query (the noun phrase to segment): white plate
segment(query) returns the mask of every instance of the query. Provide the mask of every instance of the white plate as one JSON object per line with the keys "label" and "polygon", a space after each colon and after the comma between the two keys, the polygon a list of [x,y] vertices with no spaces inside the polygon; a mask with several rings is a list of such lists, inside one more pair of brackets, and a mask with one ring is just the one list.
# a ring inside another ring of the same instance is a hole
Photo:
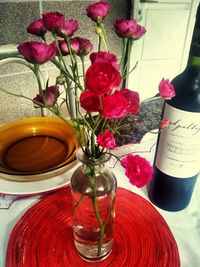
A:
{"label": "white plate", "polygon": [[34,195],[51,192],[52,191],[57,190],[69,184],[71,176],[74,171],[77,167],[77,165],[72,168],[66,172],[54,177],[47,179],[38,181],[28,182],[19,182],[3,179],[0,176],[0,194],[22,196],[29,196]]}

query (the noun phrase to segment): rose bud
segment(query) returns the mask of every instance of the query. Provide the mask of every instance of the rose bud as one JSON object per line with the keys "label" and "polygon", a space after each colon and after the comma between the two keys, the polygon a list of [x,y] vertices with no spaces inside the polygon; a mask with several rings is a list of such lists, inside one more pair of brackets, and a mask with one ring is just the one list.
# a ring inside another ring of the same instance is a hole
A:
{"label": "rose bud", "polygon": [[38,105],[43,104],[41,105],[46,105],[50,107],[54,105],[55,105],[56,102],[58,97],[59,97],[60,93],[59,91],[59,87],[57,86],[51,86],[49,87],[48,87],[44,90],[42,90],[42,93],[38,95],[34,98],[33,97],[33,102]]}
{"label": "rose bud", "polygon": [[108,149],[114,149],[116,146],[115,139],[111,131],[109,130],[107,130],[103,132],[99,134],[98,133],[97,139],[97,143],[101,146]]}
{"label": "rose bud", "polygon": [[43,22],[47,30],[52,31],[58,31],[63,28],[65,20],[65,18],[63,14],[58,12],[46,12],[48,13],[43,13],[42,16]]}
{"label": "rose bud", "polygon": [[51,60],[56,54],[57,50],[55,44],[53,43],[48,45],[48,44],[42,42],[38,42],[32,41],[31,42],[27,42],[20,44],[17,48],[20,54],[29,62],[35,64],[42,64],[46,62]]}
{"label": "rose bud", "polygon": [[75,37],[70,39],[70,43],[71,49],[72,49],[74,53],[78,54],[80,49],[80,45],[79,38],[81,37]]}
{"label": "rose bud", "polygon": [[87,39],[79,37],[73,37],[75,38],[71,38],[70,42],[71,48],[74,52],[75,53],[79,56],[84,56],[88,54],[93,48],[93,46],[91,42]]}
{"label": "rose bud", "polygon": [[65,37],[71,37],[73,34],[78,28],[78,22],[76,20],[72,19],[68,20],[65,20],[63,28],[61,29],[57,32],[58,36]]}
{"label": "rose bud", "polygon": [[169,119],[163,119],[160,121],[159,128],[161,130],[167,128],[169,125]]}
{"label": "rose bud", "polygon": [[87,16],[92,19],[92,20],[96,22],[100,22],[103,21],[103,20],[109,11],[110,7],[110,5],[108,3],[104,2],[98,2],[90,5],[86,8]]}
{"label": "rose bud", "polygon": [[69,53],[69,51],[67,43],[63,40],[58,40],[58,44],[61,52],[63,55],[68,55]]}
{"label": "rose bud", "polygon": [[83,38],[79,38],[80,44],[80,48],[78,54],[80,56],[85,56],[90,53],[93,48],[93,46],[91,42],[90,41],[90,40]]}
{"label": "rose bud", "polygon": [[62,85],[65,84],[66,80],[64,75],[60,75],[56,77],[56,84]]}
{"label": "rose bud", "polygon": [[146,31],[146,29],[142,26],[138,24],[136,20],[132,19],[119,19],[121,20],[117,20],[114,25],[115,31],[119,37],[126,38],[131,38],[135,40],[139,39]]}
{"label": "rose bud", "polygon": [[175,92],[175,90],[173,84],[172,85],[169,81],[169,79],[165,79],[163,78],[159,84],[159,91],[160,95],[162,98],[168,100],[166,99],[170,99],[176,95]]}
{"label": "rose bud", "polygon": [[44,35],[47,31],[47,29],[45,27],[42,19],[40,19],[33,21],[27,28],[27,32],[34,35],[41,37],[45,36]]}

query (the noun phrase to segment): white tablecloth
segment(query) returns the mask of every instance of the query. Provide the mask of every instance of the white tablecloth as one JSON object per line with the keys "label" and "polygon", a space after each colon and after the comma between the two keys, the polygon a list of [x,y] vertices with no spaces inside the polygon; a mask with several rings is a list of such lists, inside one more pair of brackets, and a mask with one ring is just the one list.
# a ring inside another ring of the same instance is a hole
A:
{"label": "white tablecloth", "polygon": [[[200,193],[200,181],[198,178],[190,205],[182,211],[176,212],[169,212],[156,208],[166,220],[176,240],[179,250],[181,262],[181,267],[200,267]],[[15,224],[26,210],[40,199],[43,195],[38,196],[24,197],[8,196],[0,197],[0,267],[5,267],[5,259],[7,242],[10,234]],[[152,139],[150,142],[147,137],[143,143],[135,145],[127,145],[117,149],[115,153],[119,156],[123,155],[131,151],[147,158],[152,162],[153,149],[152,148]],[[148,196],[145,188],[139,189],[130,184],[124,173],[124,171],[120,164],[115,162],[114,158],[110,165],[117,178],[118,186],[123,187],[136,193],[142,196],[148,200]],[[73,169],[66,177],[70,178]]]}

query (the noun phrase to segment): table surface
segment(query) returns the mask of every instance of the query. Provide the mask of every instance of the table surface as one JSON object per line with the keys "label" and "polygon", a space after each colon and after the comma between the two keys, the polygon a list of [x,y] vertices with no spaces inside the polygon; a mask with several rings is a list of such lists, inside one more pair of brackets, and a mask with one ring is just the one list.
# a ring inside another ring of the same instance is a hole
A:
{"label": "table surface", "polygon": [[[155,207],[167,222],[175,238],[178,246],[181,262],[181,267],[200,267],[200,252],[199,248],[200,244],[200,197],[199,193],[200,187],[200,181],[198,178],[190,205],[184,210],[177,212],[167,212]],[[45,194],[30,196],[22,197],[5,195],[0,197],[0,267],[5,267],[5,259],[7,242],[10,234],[15,224],[26,210],[42,198]],[[125,145],[116,149],[115,152],[120,158],[127,153],[139,154],[152,162],[154,150],[150,149],[155,141],[155,137],[149,137],[144,138],[140,144],[133,144]],[[140,195],[149,201],[146,188],[139,189],[129,183],[129,181],[125,175],[122,167],[113,158],[110,163],[110,167],[115,174],[118,182],[118,186],[123,187]],[[75,168],[68,172],[66,176],[69,182],[71,175]]]}

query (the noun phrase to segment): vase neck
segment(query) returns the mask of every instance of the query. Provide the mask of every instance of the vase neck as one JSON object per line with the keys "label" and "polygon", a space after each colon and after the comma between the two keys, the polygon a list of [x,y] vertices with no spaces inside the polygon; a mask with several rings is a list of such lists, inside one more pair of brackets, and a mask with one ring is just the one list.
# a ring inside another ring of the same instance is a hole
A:
{"label": "vase neck", "polygon": [[86,155],[82,149],[83,148],[79,148],[76,153],[76,156],[79,161],[84,164],[87,165],[99,166],[103,164],[104,164],[109,161],[111,157],[110,153],[103,153],[100,157],[96,158],[91,158]]}
{"label": "vase neck", "polygon": [[106,167],[106,163],[110,160],[110,154],[103,154],[98,158],[90,158],[85,154],[81,148],[79,149],[78,149],[76,154],[77,158],[83,165],[83,167],[84,173],[89,174],[92,176],[96,174],[97,173],[103,173]]}

